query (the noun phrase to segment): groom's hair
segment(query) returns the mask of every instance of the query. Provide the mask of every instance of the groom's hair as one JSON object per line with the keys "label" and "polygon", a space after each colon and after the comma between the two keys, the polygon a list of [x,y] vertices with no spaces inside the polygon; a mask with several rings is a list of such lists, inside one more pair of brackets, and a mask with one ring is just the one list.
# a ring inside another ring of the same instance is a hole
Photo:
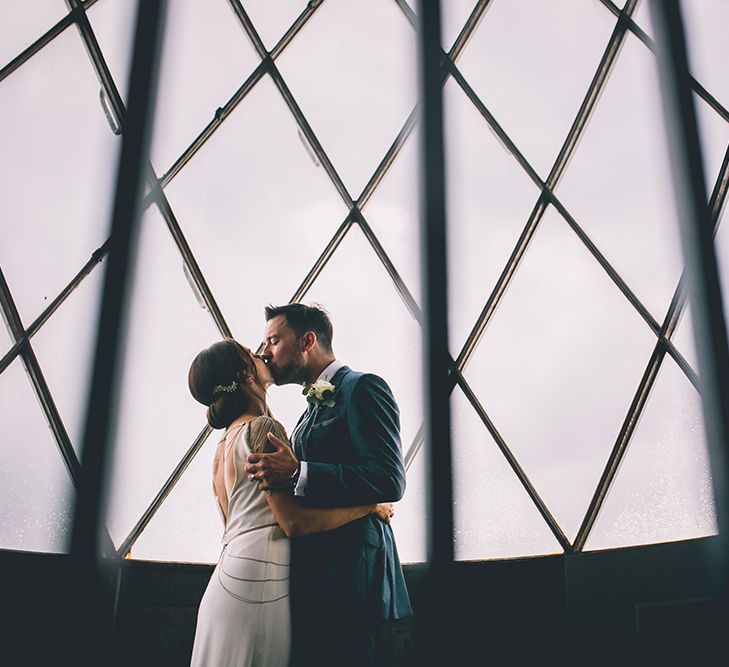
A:
{"label": "groom's hair", "polygon": [[329,315],[322,307],[317,304],[309,306],[299,303],[291,303],[280,306],[269,305],[265,307],[265,317],[267,321],[280,315],[284,316],[289,327],[293,330],[297,337],[301,337],[307,332],[311,331],[315,333],[318,341],[323,350],[328,353],[332,352],[333,327]]}

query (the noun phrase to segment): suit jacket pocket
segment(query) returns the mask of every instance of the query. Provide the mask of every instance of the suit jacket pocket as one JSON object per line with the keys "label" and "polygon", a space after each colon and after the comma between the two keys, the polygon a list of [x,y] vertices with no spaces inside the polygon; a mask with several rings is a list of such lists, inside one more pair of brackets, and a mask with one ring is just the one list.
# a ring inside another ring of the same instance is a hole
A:
{"label": "suit jacket pocket", "polygon": [[320,429],[325,428],[334,424],[341,419],[338,415],[314,424],[311,427],[311,431],[314,432]]}

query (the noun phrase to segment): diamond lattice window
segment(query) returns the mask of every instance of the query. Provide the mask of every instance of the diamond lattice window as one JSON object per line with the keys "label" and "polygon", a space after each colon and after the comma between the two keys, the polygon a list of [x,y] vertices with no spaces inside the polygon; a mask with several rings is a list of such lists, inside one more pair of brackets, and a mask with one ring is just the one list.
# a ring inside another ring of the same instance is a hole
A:
{"label": "diamond lattice window", "polygon": [[[716,528],[689,310],[680,296],[682,261],[668,168],[649,13],[641,1],[457,0],[443,4],[444,92],[447,163],[450,351],[458,371],[452,395],[456,556],[460,559],[501,558],[667,541],[713,534]],[[222,531],[210,492],[210,460],[216,440],[186,388],[187,367],[197,352],[228,332],[254,348],[262,335],[264,305],[295,300],[322,303],[334,316],[336,354],[351,366],[384,375],[399,401],[409,485],[394,522],[402,560],[425,558],[425,467],[421,447],[422,404],[416,117],[415,13],[406,0],[287,0],[170,1],[150,159],[154,180],[143,217],[106,519],[107,533],[119,555],[162,560],[214,562]],[[116,166],[121,139],[135,3],[119,0],[0,2],[0,199],[2,203],[0,369],[0,549],[62,552],[67,549]],[[729,24],[729,6],[721,0],[683,3],[723,285],[729,295],[729,223],[722,224],[729,177],[729,63],[722,27]],[[298,387],[273,388],[270,406],[290,429],[302,407]]]}

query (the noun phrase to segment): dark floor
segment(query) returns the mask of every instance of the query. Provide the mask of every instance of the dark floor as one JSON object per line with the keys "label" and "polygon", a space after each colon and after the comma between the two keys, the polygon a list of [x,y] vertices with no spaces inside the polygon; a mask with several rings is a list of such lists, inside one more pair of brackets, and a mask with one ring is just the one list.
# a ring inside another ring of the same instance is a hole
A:
{"label": "dark floor", "polygon": [[[638,664],[729,664],[727,617],[713,599],[717,584],[711,573],[711,539],[585,554],[456,564],[445,586],[434,588],[422,566],[404,566],[416,615],[384,627],[380,643],[382,667],[410,667],[428,665]],[[77,579],[67,556],[0,551],[0,578],[3,604],[2,643],[5,655],[22,655],[7,665],[117,665],[184,667],[189,661],[198,605],[213,566],[126,561],[107,570],[106,599],[116,599],[115,618],[86,618],[79,612],[91,605],[74,584]],[[117,631],[114,637],[103,635],[113,619]]]}

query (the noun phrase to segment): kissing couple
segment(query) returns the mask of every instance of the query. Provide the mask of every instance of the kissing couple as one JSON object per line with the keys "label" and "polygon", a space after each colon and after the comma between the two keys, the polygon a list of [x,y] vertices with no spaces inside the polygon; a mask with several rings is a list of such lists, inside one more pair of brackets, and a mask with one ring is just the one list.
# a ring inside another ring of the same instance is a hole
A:
{"label": "kissing couple", "polygon": [[[327,312],[318,307],[294,303],[278,307],[267,306],[263,348],[260,356],[230,338],[220,341],[199,353],[190,366],[188,384],[193,397],[207,407],[207,420],[212,427],[225,430],[213,457],[213,490],[224,524],[223,549],[200,605],[191,663],[192,667],[349,667],[377,665],[377,635],[383,622],[408,616],[412,611],[390,523],[394,503],[402,497],[405,487],[398,406],[386,381],[374,374],[354,371],[336,359],[332,347],[333,327]],[[266,391],[271,384],[303,383],[307,406],[290,437],[267,408]]]}

